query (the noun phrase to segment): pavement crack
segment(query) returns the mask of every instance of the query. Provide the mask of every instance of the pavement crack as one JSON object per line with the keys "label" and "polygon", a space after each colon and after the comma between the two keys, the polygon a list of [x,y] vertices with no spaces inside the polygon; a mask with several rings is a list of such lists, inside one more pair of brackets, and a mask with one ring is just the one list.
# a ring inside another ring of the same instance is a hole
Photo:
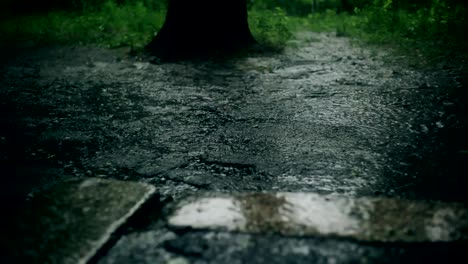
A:
{"label": "pavement crack", "polygon": [[184,179],[173,177],[171,177],[167,175],[165,175],[165,179],[166,178],[171,181],[176,183],[180,183],[184,184],[200,189],[208,189],[208,188],[210,184],[208,183],[195,183]]}
{"label": "pavement crack", "polygon": [[241,171],[250,172],[249,174],[252,174],[256,172],[256,165],[252,164],[243,163],[229,162],[222,161],[210,160],[207,159],[202,157],[203,158],[200,158],[199,162],[208,166],[225,167],[236,169]]}

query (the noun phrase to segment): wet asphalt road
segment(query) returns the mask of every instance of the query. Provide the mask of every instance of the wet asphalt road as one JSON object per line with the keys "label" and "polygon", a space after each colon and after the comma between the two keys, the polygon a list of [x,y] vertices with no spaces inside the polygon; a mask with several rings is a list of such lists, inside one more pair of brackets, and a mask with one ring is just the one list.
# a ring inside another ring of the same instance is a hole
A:
{"label": "wet asphalt road", "polygon": [[[0,69],[1,123],[0,141],[3,169],[6,180],[3,193],[22,199],[30,199],[44,188],[72,177],[97,177],[144,182],[154,185],[166,201],[180,199],[194,193],[205,192],[287,191],[342,195],[348,197],[379,196],[452,201],[466,203],[467,143],[466,101],[467,74],[465,62],[452,58],[426,68],[412,67],[406,57],[394,58],[391,63],[385,63],[386,51],[354,46],[348,40],[327,34],[304,33],[299,36],[298,47],[277,55],[256,55],[224,61],[200,61],[154,64],[126,55],[125,50],[106,50],[88,47],[58,47],[27,50],[7,59]],[[248,263],[254,255],[255,263],[312,263],[381,262],[383,255],[389,263],[409,261],[412,257],[421,258],[429,246],[437,256],[460,253],[456,247],[445,245],[372,245],[334,239],[263,236],[222,232],[173,231],[155,218],[145,229],[132,232],[120,239],[102,263],[156,263]]]}

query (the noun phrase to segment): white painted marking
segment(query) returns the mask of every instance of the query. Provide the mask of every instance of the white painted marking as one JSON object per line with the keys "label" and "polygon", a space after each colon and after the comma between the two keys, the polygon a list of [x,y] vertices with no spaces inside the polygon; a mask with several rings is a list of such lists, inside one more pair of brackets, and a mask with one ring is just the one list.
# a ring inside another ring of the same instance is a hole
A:
{"label": "white painted marking", "polygon": [[284,197],[287,202],[280,210],[283,220],[287,221],[297,226],[302,226],[314,229],[322,234],[333,235],[345,235],[343,236],[355,235],[359,230],[359,220],[353,217],[350,213],[351,208],[353,208],[354,201],[346,199],[335,199],[331,200],[316,194],[290,193],[283,194],[279,194],[279,197]]}
{"label": "white painted marking", "polygon": [[189,227],[203,229],[221,229],[233,231],[260,233],[278,233],[286,235],[315,236],[330,236],[349,237],[365,241],[398,242],[426,242],[468,240],[468,209],[461,204],[430,201],[414,201],[391,198],[354,198],[335,195],[323,195],[308,193],[247,193],[229,196],[223,195],[216,196],[212,194],[208,197],[193,198],[182,204],[169,219],[169,224],[173,226]]}
{"label": "white painted marking", "polygon": [[245,229],[246,221],[239,204],[234,198],[216,197],[214,198],[204,198],[196,200],[181,207],[169,220],[169,224],[176,226],[191,226],[195,228],[202,228],[223,227],[229,230],[234,230]]}

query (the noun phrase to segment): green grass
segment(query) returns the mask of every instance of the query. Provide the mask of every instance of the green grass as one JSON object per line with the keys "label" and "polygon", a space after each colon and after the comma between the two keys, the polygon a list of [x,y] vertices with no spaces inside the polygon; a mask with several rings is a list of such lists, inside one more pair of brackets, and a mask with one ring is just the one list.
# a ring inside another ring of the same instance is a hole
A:
{"label": "green grass", "polygon": [[[37,45],[52,44],[92,44],[112,48],[124,46],[129,46],[135,49],[140,49],[150,42],[157,31],[162,27],[165,17],[166,10],[149,8],[141,2],[117,6],[114,2],[108,1],[101,8],[87,11],[54,11],[46,14],[23,16],[0,22],[0,42],[13,43],[32,41]],[[269,46],[278,48],[283,47],[292,36],[293,27],[283,10],[279,8],[272,10],[253,11],[249,13],[249,19],[250,27],[257,40]]]}
{"label": "green grass", "polygon": [[[335,9],[324,10],[304,16],[289,16],[291,7],[279,8],[252,8],[249,13],[249,22],[252,33],[259,42],[278,49],[285,47],[296,31],[307,30],[322,32],[336,32],[338,36],[349,36],[371,44],[388,45],[410,51],[415,49],[429,56],[437,56],[437,52],[447,49],[466,52],[467,48],[464,42],[466,33],[468,11],[463,8],[454,8],[444,5],[442,0],[433,0],[433,5],[428,8],[422,8],[414,12],[391,9],[391,5],[383,6],[373,6],[360,10],[356,8],[354,14],[343,13],[337,14]],[[126,4],[118,5],[110,0],[98,8],[72,11],[54,11],[44,14],[15,17],[7,20],[0,21],[0,42],[15,44],[19,42],[33,42],[37,45],[50,44],[89,44],[112,48],[124,46],[140,49],[148,43],[163,24],[166,11],[163,5],[147,0],[129,0]]]}
{"label": "green grass", "polygon": [[295,22],[292,17],[288,17],[282,8],[277,8],[273,10],[252,10],[249,14],[249,25],[252,33],[256,39],[256,40],[265,45],[275,48],[280,48],[286,46],[287,41],[293,37],[293,32],[295,29]]}
{"label": "green grass", "polygon": [[56,11],[46,14],[27,16],[23,16],[8,20],[0,23],[0,41],[15,43],[25,41],[33,41],[37,44],[93,44],[111,48],[123,46],[128,46],[136,48],[140,48],[149,42],[154,35],[161,27],[164,21],[165,10],[150,10],[141,3],[118,6],[112,2],[107,2],[100,10],[84,12],[80,12],[76,11],[72,12]]}
{"label": "green grass", "polygon": [[391,11],[378,8],[368,8],[364,10],[355,10],[354,14],[343,13],[339,14],[332,10],[310,14],[304,18],[294,18],[289,20],[295,23],[295,30],[309,30],[319,32],[336,32],[337,36],[349,37],[363,44],[381,47],[389,47],[396,54],[406,54],[415,66],[421,66],[436,63],[438,59],[456,54],[468,58],[468,46],[465,42],[468,25],[464,17],[468,15],[467,9],[460,9],[448,16],[446,11],[435,12],[434,8],[424,9],[412,13],[404,10]]}

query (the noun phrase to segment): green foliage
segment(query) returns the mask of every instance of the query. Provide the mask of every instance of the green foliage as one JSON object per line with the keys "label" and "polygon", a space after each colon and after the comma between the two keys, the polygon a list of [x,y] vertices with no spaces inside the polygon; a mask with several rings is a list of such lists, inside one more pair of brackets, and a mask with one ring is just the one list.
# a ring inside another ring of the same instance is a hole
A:
{"label": "green foliage", "polygon": [[[29,13],[33,12],[35,13],[54,10],[69,11],[93,11],[100,10],[108,0],[0,0],[0,7],[2,7],[4,11],[19,13]],[[142,3],[146,7],[153,9],[166,9],[168,0],[113,0],[111,1],[120,6],[125,5],[133,5],[137,3]]]}
{"label": "green foliage", "polygon": [[[249,7],[249,21],[252,32],[258,41],[274,47],[283,47],[293,35],[295,30],[336,31],[338,35],[359,37],[373,42],[384,43],[410,43],[414,41],[429,40],[466,49],[464,41],[468,26],[468,1],[461,0],[255,0],[247,0]],[[11,9],[19,12],[13,18],[3,15],[0,24],[0,41],[33,41],[37,43],[72,43],[95,44],[111,47],[128,46],[138,48],[147,44],[163,24],[168,0],[0,0],[2,11]],[[31,12],[26,7],[34,8],[38,6],[43,7]]]}
{"label": "green foliage", "polygon": [[254,10],[266,10],[273,11],[279,8],[284,11],[285,14],[299,16],[304,16],[312,11],[312,0],[249,0],[249,7]]}
{"label": "green foliage", "polygon": [[308,29],[319,32],[331,32],[336,31],[343,35],[347,33],[347,29],[346,25],[349,24],[348,21],[351,17],[345,14],[336,14],[335,10],[329,9],[323,12],[318,12],[309,14],[306,21],[302,24]]}
{"label": "green foliage", "polygon": [[292,28],[291,23],[289,20],[290,18],[286,15],[285,11],[278,7],[273,10],[262,10],[264,11],[252,10],[249,14],[249,23],[252,33],[259,42],[263,43],[276,48],[284,47],[286,43],[292,36]]}
{"label": "green foliage", "polygon": [[105,7],[108,2],[111,2],[117,6],[138,5],[136,4],[142,5],[152,10],[166,10],[168,0],[65,0],[73,2],[73,7],[78,10],[91,11],[101,10]]}
{"label": "green foliage", "polygon": [[453,5],[449,0],[441,0],[419,1],[419,8],[415,8],[415,5],[408,6],[406,2],[394,0],[375,0],[372,6],[359,12],[359,15],[364,16],[365,22],[362,28],[368,33],[372,34],[383,41],[386,41],[397,38],[400,40],[404,39],[409,40],[426,39],[430,39],[456,43],[464,40],[468,23],[467,19],[468,15],[468,9],[462,5]]}
{"label": "green foliage", "polygon": [[[15,42],[33,41],[38,44],[57,43],[69,43],[96,44],[108,47],[130,46],[138,49],[148,44],[153,36],[162,26],[166,12],[167,0],[113,0],[67,0],[62,3],[71,3],[73,7],[71,11],[67,9],[60,11],[55,10],[45,13],[22,15],[0,23],[0,42],[10,41]],[[249,17],[251,30],[259,41],[273,47],[282,47],[292,37],[291,28],[285,12],[280,8],[274,8],[270,10],[251,10]]]}
{"label": "green foliage", "polygon": [[143,2],[137,2],[120,6],[113,2],[109,1],[100,6],[99,10],[89,11],[84,14],[77,12],[54,11],[44,15],[35,15],[21,16],[17,18],[6,21],[0,24],[0,30],[2,33],[0,41],[7,41],[18,42],[31,40],[37,43],[67,43],[96,44],[108,47],[131,46],[137,48],[142,47],[150,41],[156,31],[162,26],[165,13],[165,10],[152,10],[146,7]]}

